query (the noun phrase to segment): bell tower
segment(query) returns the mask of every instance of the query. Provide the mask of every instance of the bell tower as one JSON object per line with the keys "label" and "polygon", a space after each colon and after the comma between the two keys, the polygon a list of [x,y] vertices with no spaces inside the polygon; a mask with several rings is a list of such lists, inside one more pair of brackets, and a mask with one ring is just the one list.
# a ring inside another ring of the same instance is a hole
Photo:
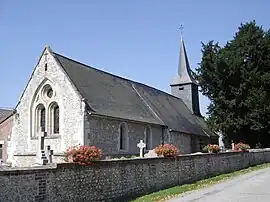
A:
{"label": "bell tower", "polygon": [[198,85],[197,81],[193,78],[189,64],[189,63],[185,46],[184,41],[182,37],[182,32],[183,28],[181,25],[181,34],[180,47],[179,60],[178,67],[178,71],[176,75],[173,79],[171,85],[170,83],[171,89],[171,94],[183,100],[183,101],[190,110],[195,115],[201,116],[199,105],[199,98]]}

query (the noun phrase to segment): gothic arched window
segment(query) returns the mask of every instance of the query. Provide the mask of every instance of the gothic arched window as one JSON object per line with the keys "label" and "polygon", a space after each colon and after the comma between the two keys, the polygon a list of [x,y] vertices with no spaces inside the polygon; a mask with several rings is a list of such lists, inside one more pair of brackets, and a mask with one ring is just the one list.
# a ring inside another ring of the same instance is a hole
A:
{"label": "gothic arched window", "polygon": [[43,107],[40,111],[40,122],[41,132],[45,132],[46,117],[46,111],[44,105]]}
{"label": "gothic arched window", "polygon": [[46,110],[43,104],[39,104],[36,108],[36,120],[35,118],[36,122],[35,124],[36,126],[36,132],[45,132],[46,122]]}
{"label": "gothic arched window", "polygon": [[125,150],[127,149],[127,145],[128,139],[127,140],[128,132],[127,125],[125,123],[121,123],[119,127],[119,149],[121,150]]}
{"label": "gothic arched window", "polygon": [[146,150],[149,150],[151,147],[151,130],[150,126],[146,126],[145,131],[145,138]]}
{"label": "gothic arched window", "polygon": [[31,99],[32,99],[30,109],[30,120],[31,132],[30,136],[33,137],[37,137],[41,134],[39,133],[46,132],[48,136],[49,135],[54,134],[58,134],[59,132],[59,127],[60,123],[59,118],[59,107],[57,103],[59,100],[59,96],[57,96],[56,90],[57,88],[53,84],[48,78],[45,78],[37,87]]}
{"label": "gothic arched window", "polygon": [[49,105],[49,127],[50,131],[49,134],[59,134],[59,121],[60,117],[59,112],[59,105],[55,102],[54,102]]}
{"label": "gothic arched window", "polygon": [[54,107],[53,112],[53,130],[55,134],[58,134],[59,132],[59,107],[58,105]]}

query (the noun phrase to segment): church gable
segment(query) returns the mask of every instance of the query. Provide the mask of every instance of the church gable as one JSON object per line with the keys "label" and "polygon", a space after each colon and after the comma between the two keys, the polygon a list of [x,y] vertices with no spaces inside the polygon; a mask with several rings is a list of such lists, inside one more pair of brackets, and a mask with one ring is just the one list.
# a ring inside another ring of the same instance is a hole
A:
{"label": "church gable", "polygon": [[55,58],[50,48],[46,47],[41,56],[33,72],[16,108],[15,120],[12,134],[13,142],[17,147],[13,149],[15,153],[33,152],[37,150],[37,138],[41,133],[46,132],[47,136],[44,144],[49,144],[56,153],[64,150],[68,145],[72,145],[82,143],[83,139],[83,122],[84,106],[80,95],[64,71]]}

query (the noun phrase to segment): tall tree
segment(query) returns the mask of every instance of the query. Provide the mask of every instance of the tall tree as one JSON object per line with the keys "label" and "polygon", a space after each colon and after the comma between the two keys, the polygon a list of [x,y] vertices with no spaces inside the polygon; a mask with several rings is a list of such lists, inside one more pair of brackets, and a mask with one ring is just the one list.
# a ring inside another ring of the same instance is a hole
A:
{"label": "tall tree", "polygon": [[215,130],[221,130],[227,138],[236,141],[245,141],[254,147],[259,142],[263,147],[270,146],[270,53],[270,31],[264,31],[261,26],[257,26],[255,21],[241,24],[232,40],[228,41],[223,48],[218,43],[211,41],[206,44],[202,44],[202,59],[200,64],[196,71],[196,77],[200,83],[202,93],[210,99],[210,104],[208,108],[209,119],[208,120],[210,126]]}

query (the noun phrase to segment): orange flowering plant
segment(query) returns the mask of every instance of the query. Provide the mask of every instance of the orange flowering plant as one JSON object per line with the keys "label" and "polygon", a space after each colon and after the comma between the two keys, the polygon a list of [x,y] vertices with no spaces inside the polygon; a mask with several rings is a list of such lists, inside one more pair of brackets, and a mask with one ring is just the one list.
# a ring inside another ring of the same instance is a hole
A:
{"label": "orange flowering plant", "polygon": [[220,148],[219,145],[213,144],[208,144],[207,146],[208,152],[213,153],[219,153],[220,152]]}
{"label": "orange flowering plant", "polygon": [[237,144],[235,144],[235,147],[234,147],[236,151],[246,151],[251,148],[250,147],[248,144],[245,144],[241,142]]}
{"label": "orange flowering plant", "polygon": [[66,152],[66,161],[70,161],[81,165],[90,165],[91,163],[91,161],[100,160],[102,160],[101,159],[103,155],[101,149],[98,148],[94,146],[86,146],[76,145],[78,146],[73,146],[68,148]]}
{"label": "orange flowering plant", "polygon": [[178,155],[179,153],[178,149],[173,145],[171,144],[162,144],[164,145],[160,144],[162,145],[157,146],[155,149],[156,154],[159,156],[170,157],[174,157]]}

